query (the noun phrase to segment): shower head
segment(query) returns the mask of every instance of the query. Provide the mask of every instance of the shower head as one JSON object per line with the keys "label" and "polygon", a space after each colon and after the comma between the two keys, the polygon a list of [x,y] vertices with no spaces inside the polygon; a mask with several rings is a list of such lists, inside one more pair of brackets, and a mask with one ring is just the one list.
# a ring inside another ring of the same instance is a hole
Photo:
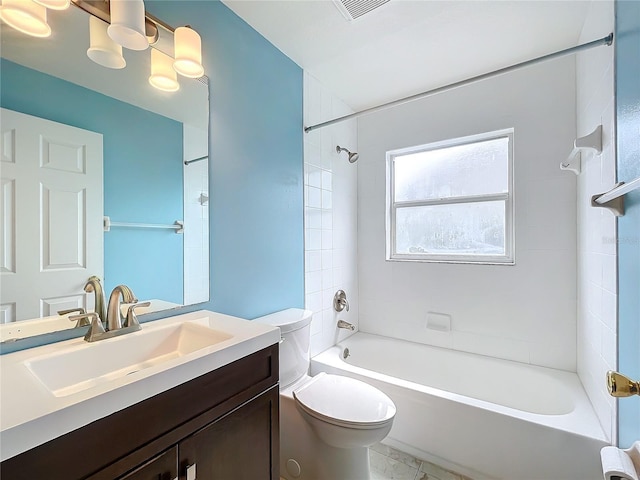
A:
{"label": "shower head", "polygon": [[360,155],[356,152],[351,152],[347,149],[339,146],[336,146],[336,151],[337,153],[341,153],[343,151],[348,153],[348,160],[350,163],[354,163],[358,160],[359,156]]}

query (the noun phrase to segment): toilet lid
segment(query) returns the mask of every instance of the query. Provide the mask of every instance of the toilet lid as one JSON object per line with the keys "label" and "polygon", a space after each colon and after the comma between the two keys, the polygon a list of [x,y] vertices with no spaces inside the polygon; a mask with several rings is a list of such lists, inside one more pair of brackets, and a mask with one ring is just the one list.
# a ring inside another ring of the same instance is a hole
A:
{"label": "toilet lid", "polygon": [[297,308],[291,308],[258,318],[252,320],[260,323],[279,327],[282,334],[288,333],[304,327],[310,324],[313,312],[309,310],[305,310]]}
{"label": "toilet lid", "polygon": [[392,400],[378,389],[364,382],[344,376],[328,374],[322,372],[311,379],[308,383],[293,391],[293,395],[300,407],[308,413],[313,416],[334,424],[342,424],[355,427],[377,426],[388,422],[394,418],[396,412],[396,408]]}

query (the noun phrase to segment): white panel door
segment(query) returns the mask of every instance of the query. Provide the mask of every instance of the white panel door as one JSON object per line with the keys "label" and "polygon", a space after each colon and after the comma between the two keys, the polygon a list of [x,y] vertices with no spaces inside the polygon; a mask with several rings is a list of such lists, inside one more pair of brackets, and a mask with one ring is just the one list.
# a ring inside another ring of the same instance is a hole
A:
{"label": "white panel door", "polygon": [[89,307],[83,287],[90,275],[103,276],[103,140],[100,134],[1,108],[0,114],[1,170],[0,193],[0,310],[5,314],[0,318],[3,322],[53,315],[59,310],[76,307]]}

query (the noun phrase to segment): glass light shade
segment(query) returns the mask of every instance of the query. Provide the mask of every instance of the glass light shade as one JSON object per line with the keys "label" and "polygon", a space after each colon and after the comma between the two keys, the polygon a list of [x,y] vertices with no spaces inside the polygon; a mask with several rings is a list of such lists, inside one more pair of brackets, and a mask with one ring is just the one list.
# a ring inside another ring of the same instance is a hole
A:
{"label": "glass light shade", "polygon": [[49,9],[56,10],[63,10],[67,9],[70,5],[70,0],[32,0],[37,3]]}
{"label": "glass light shade", "polygon": [[122,53],[122,47],[116,43],[108,36],[107,31],[108,24],[104,22],[100,19],[90,15],[89,20],[90,46],[87,51],[87,55],[91,60],[100,65],[108,68],[117,69],[122,69],[127,65]]}
{"label": "glass light shade", "polygon": [[31,0],[3,0],[0,9],[0,19],[10,26],[21,32],[34,37],[47,37],[51,35],[51,29],[47,22],[47,11],[45,7],[36,3]]}
{"label": "glass light shade", "polygon": [[174,33],[174,45],[175,59],[173,63],[173,67],[177,72],[186,77],[193,78],[200,78],[204,73],[204,69],[202,65],[201,39],[198,33],[194,30],[188,27],[177,27]]}
{"label": "glass light shade", "polygon": [[145,50],[149,45],[146,35],[145,24],[145,10],[143,0],[110,0],[110,7],[111,23],[107,30],[110,38],[123,47],[134,50]]}
{"label": "glass light shade", "polygon": [[174,92],[179,89],[179,85],[176,72],[173,68],[173,59],[169,56],[154,48],[151,51],[151,75],[149,78],[149,83],[156,88],[163,91]]}

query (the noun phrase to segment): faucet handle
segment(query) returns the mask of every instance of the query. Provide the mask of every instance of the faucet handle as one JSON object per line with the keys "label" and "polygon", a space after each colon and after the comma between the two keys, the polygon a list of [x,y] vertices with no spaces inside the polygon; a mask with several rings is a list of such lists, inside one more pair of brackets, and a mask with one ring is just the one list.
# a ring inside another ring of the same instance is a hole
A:
{"label": "faucet handle", "polygon": [[[85,309],[81,307],[75,307],[77,308],[66,309],[58,311],[57,312],[58,315],[63,316],[72,313],[77,312],[82,315],[86,313]],[[88,323],[84,324],[88,326]],[[84,326],[82,325],[77,325],[80,326]]]}
{"label": "faucet handle", "polygon": [[78,315],[71,315],[68,317],[71,322],[76,321],[77,322],[74,328],[77,328],[85,326],[90,325],[89,317],[86,312],[84,308],[77,307],[79,308],[63,310],[57,312],[58,314],[63,316],[71,313],[78,312]]}
{"label": "faucet handle", "polygon": [[[97,313],[95,312],[90,312],[82,314],[76,315],[68,317],[72,321],[78,320],[77,326],[91,325],[87,332],[84,338],[86,341],[90,342],[94,341],[95,337],[100,334],[105,332],[104,327]],[[91,320],[90,324],[86,321]]]}
{"label": "faucet handle", "polygon": [[134,304],[128,307],[125,323],[124,323],[123,327],[129,327],[136,326],[140,327],[139,322],[135,313],[135,309],[139,307],[149,307],[152,303],[148,301]]}
{"label": "faucet handle", "polygon": [[338,290],[334,296],[333,303],[334,310],[337,312],[340,312],[346,308],[347,313],[349,310],[349,304],[347,300],[345,290]]}

